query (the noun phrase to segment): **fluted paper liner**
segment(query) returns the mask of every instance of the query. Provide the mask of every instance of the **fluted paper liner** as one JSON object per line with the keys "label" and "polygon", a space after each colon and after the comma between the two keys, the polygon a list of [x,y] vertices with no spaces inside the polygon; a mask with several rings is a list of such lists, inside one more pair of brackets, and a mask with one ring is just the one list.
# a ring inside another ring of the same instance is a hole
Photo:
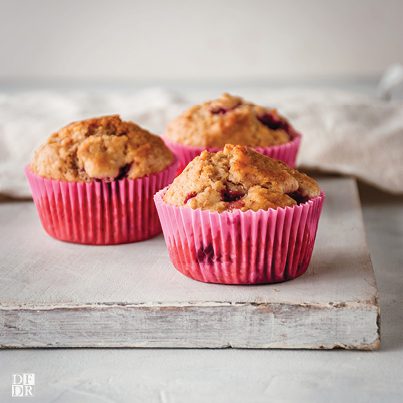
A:
{"label": "fluted paper liner", "polygon": [[179,207],[168,204],[162,198],[167,189],[163,189],[154,196],[170,258],[174,266],[185,275],[199,281],[226,284],[244,284],[275,283],[293,279],[303,274],[307,270],[313,250],[320,215],[324,199],[324,192],[319,196],[297,206],[274,209],[243,212],[239,210],[221,213],[187,207]]}
{"label": "fluted paper liner", "polygon": [[[293,129],[290,134],[291,140],[284,144],[265,147],[250,147],[258,152],[272,158],[280,160],[284,162],[291,167],[296,167],[296,160],[301,140],[301,135]],[[218,147],[207,147],[189,146],[170,141],[167,137],[163,136],[163,139],[165,143],[176,155],[179,161],[179,165],[178,169],[180,173],[186,166],[190,162],[204,150],[211,152],[217,152],[223,149]]]}
{"label": "fluted paper liner", "polygon": [[34,201],[42,224],[47,233],[57,239],[65,241],[85,244],[100,245],[116,244],[140,241],[153,237],[162,231],[153,200],[153,195],[158,191],[172,182],[177,171],[177,160],[163,171],[145,177],[134,179],[123,179],[111,182],[102,181],[80,182],[72,182],[48,179],[39,176],[33,173],[28,166],[24,170],[30,185]]}

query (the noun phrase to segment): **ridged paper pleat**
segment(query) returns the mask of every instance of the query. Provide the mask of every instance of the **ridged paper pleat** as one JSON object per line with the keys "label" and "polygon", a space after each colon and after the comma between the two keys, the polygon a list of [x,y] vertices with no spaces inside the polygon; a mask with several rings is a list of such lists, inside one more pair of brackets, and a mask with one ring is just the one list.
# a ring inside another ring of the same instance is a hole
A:
{"label": "ridged paper pleat", "polygon": [[64,241],[87,244],[102,245],[134,242],[150,238],[160,233],[161,229],[157,212],[153,200],[154,194],[172,182],[177,171],[177,161],[161,172],[137,179],[124,179],[112,182],[99,181],[85,182],[71,182],[48,179],[36,175],[27,167],[25,172],[31,188],[33,198],[42,224],[47,233],[53,237]]}
{"label": "ridged paper pleat", "polygon": [[171,261],[178,270],[187,276],[200,281],[227,284],[245,284],[274,283],[289,280],[300,276],[307,270],[313,250],[320,215],[324,199],[324,194],[293,207],[243,212],[239,210],[220,213],[186,207],[179,207],[168,204],[162,198],[167,189],[163,189],[156,194],[154,198]]}
{"label": "ridged paper pleat", "polygon": [[[291,167],[295,167],[297,155],[300,145],[301,139],[301,135],[294,131],[291,135],[292,138],[290,142],[280,145],[265,147],[250,147],[258,152],[272,158],[280,160],[284,162]],[[163,139],[166,144],[176,155],[179,161],[179,173],[183,170],[189,162],[193,160],[197,156],[204,150],[207,150],[211,152],[216,152],[222,150],[222,148],[212,147],[207,147],[187,146],[171,141],[164,136]]]}

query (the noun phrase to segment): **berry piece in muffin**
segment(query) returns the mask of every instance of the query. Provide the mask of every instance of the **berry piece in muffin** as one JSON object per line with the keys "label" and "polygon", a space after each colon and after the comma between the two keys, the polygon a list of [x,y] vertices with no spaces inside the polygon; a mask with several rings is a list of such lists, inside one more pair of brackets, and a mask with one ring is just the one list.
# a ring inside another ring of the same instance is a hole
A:
{"label": "berry piece in muffin", "polygon": [[224,93],[220,98],[193,106],[169,123],[167,127],[166,136],[170,141],[190,146],[221,147],[228,143],[235,144],[262,147],[284,144],[291,140],[290,133],[292,129],[287,120],[278,114],[277,110],[255,105],[241,98]]}
{"label": "berry piece in muffin", "polygon": [[172,152],[167,148],[161,138],[151,133],[130,121],[122,121],[118,115],[111,115],[72,123],[53,134],[36,152],[30,167],[33,173],[46,178],[69,181],[88,181],[96,179],[109,181],[118,180],[123,178],[136,179],[154,173],[162,171],[172,163],[174,159]]}
{"label": "berry piece in muffin", "polygon": [[204,151],[189,164],[170,186],[164,196],[164,200],[168,203],[177,206],[187,206],[195,209],[199,208],[218,212],[229,211],[236,209],[243,211],[251,210],[255,211],[295,205],[320,195],[320,190],[316,181],[305,174],[289,167],[280,161],[269,158],[245,146],[225,145],[223,150],[216,153]]}

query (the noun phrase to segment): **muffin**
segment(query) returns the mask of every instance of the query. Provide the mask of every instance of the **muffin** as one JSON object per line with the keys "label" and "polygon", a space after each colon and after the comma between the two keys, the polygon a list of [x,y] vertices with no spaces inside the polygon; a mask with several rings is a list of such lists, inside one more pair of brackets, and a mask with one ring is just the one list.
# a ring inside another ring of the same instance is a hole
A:
{"label": "muffin", "polygon": [[118,115],[111,115],[72,123],[51,135],[45,143],[38,148],[31,163],[26,167],[26,174],[30,184],[34,200],[43,226],[50,235],[61,240],[89,244],[112,244],[139,241],[153,236],[159,233],[161,229],[152,197],[156,192],[169,184],[174,178],[177,167],[176,159],[160,137],[154,135],[132,122],[122,121]]}
{"label": "muffin", "polygon": [[228,284],[244,284],[273,283],[292,279],[306,272],[311,257],[324,196],[315,180],[279,161],[263,155],[245,146],[225,145],[224,149],[216,153],[204,151],[189,164],[170,186],[157,193],[154,197],[171,260],[176,268],[184,274],[199,281]]}
{"label": "muffin", "polygon": [[246,101],[239,97],[224,93],[220,98],[193,106],[177,117],[167,125],[164,139],[168,145],[178,156],[180,163],[184,166],[205,149],[214,152],[218,151],[228,143],[253,147],[257,151],[273,158],[279,159],[294,167],[300,142],[300,136],[285,118],[279,114],[276,110],[256,105]]}

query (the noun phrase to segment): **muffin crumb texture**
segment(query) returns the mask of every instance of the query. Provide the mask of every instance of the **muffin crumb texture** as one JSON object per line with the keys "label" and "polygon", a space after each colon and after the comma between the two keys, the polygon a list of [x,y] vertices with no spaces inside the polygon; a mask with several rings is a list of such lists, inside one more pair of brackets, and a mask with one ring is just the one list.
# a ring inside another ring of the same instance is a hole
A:
{"label": "muffin crumb texture", "polygon": [[171,141],[190,146],[223,147],[226,143],[263,147],[284,144],[291,140],[290,133],[294,130],[285,118],[278,114],[276,110],[260,106],[247,102],[241,98],[224,93],[220,98],[193,106],[184,112],[167,125],[166,137]]}
{"label": "muffin crumb texture", "polygon": [[88,181],[96,179],[110,181],[126,178],[133,179],[161,171],[170,165],[174,159],[172,152],[167,148],[161,138],[148,132],[132,122],[124,121],[117,115],[111,115],[72,123],[50,136],[46,143],[39,147],[30,166],[33,173],[46,178],[70,181]]}
{"label": "muffin crumb texture", "polygon": [[296,205],[320,195],[320,190],[316,181],[305,174],[289,167],[281,161],[275,160],[258,153],[247,147],[243,146],[225,145],[224,150],[213,154],[204,150],[200,156],[196,157],[174,181],[168,189],[164,196],[164,200],[168,203],[177,206],[188,206],[194,209],[200,208],[218,212],[229,211],[236,209],[243,211],[251,210],[255,211]]}

